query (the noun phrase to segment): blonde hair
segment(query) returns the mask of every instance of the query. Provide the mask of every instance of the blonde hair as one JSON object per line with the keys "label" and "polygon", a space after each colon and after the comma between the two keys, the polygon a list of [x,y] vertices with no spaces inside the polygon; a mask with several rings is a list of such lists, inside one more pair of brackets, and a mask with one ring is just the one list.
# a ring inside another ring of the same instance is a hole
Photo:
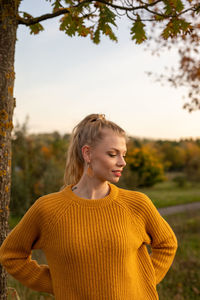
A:
{"label": "blonde hair", "polygon": [[81,122],[76,125],[73,130],[71,135],[67,154],[66,165],[64,177],[64,184],[63,188],[70,184],[76,184],[80,179],[83,173],[84,167],[84,159],[82,155],[82,148],[85,144],[89,145],[93,147],[103,138],[103,134],[102,129],[111,129],[115,133],[122,136],[127,140],[128,139],[124,130],[113,122],[106,119],[104,114],[90,114],[84,118]]}

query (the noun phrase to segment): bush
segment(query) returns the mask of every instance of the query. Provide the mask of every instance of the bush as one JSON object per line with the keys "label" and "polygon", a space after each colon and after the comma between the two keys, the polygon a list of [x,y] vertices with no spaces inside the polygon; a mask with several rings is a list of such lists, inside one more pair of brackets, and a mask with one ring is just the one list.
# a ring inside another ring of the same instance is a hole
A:
{"label": "bush", "polygon": [[185,177],[186,176],[177,176],[173,178],[173,180],[177,185],[178,187],[182,187],[186,186],[187,181]]}
{"label": "bush", "polygon": [[138,148],[134,149],[131,153],[128,154],[127,161],[129,165],[129,168],[133,177],[135,181],[135,185],[141,187],[149,187],[154,185],[154,184],[165,180],[164,171],[163,165],[161,164],[154,153],[148,149],[143,148]]}

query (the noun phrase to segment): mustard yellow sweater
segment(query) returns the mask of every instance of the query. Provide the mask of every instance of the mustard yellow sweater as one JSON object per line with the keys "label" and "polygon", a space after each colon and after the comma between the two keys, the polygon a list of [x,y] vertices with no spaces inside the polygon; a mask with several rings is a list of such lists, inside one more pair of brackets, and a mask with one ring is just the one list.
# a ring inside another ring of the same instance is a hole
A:
{"label": "mustard yellow sweater", "polygon": [[[154,300],[159,298],[155,287],[164,277],[173,261],[177,246],[177,240],[169,225],[161,216],[149,198],[143,193],[121,189],[109,183],[111,189],[109,195],[104,198],[95,200],[80,198],[71,191],[71,185],[67,186],[64,190],[41,197],[35,202],[15,228],[10,233],[0,248],[0,261],[8,272],[25,285],[33,289],[54,294],[56,300]],[[31,258],[31,249],[42,249],[46,256],[48,265],[40,265]],[[152,253],[149,255],[146,244],[151,244]]]}

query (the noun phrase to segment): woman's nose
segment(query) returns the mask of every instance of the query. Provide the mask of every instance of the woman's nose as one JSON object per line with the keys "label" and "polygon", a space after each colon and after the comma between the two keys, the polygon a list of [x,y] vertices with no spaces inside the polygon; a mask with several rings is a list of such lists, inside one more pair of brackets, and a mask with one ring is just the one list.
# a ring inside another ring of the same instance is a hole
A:
{"label": "woman's nose", "polygon": [[126,166],[126,162],[124,158],[125,157],[120,157],[118,161],[118,165],[123,167]]}

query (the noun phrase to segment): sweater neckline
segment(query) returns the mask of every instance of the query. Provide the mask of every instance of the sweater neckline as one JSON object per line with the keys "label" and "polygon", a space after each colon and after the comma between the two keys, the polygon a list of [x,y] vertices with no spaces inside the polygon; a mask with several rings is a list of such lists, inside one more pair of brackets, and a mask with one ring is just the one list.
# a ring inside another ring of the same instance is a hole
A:
{"label": "sweater neckline", "polygon": [[65,187],[63,191],[65,194],[66,195],[74,202],[82,206],[91,207],[100,207],[108,205],[110,205],[117,196],[118,192],[118,188],[115,185],[108,182],[109,188],[110,186],[110,191],[108,195],[103,198],[95,199],[88,199],[77,196],[72,190],[71,187],[72,189],[73,184],[71,184]]}

